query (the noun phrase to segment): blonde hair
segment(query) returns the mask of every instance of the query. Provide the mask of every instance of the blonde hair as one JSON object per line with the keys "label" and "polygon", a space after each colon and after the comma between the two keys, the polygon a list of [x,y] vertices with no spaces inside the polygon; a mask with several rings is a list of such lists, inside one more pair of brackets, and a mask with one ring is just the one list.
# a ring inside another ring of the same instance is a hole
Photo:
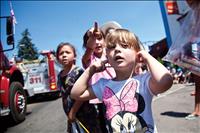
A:
{"label": "blonde hair", "polygon": [[126,29],[117,29],[113,31],[107,35],[105,40],[106,44],[106,48],[110,49],[110,48],[114,47],[117,43],[121,45],[125,44],[130,48],[135,48],[133,49],[137,51],[137,52],[141,50],[142,49],[142,45],[139,40],[137,36],[133,33]]}

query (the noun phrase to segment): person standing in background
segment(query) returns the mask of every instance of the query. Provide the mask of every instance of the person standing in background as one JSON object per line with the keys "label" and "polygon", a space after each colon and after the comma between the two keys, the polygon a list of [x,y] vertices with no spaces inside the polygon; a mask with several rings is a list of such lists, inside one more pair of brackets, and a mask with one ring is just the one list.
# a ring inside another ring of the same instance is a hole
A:
{"label": "person standing in background", "polygon": [[190,120],[196,119],[196,118],[200,117],[200,76],[196,75],[192,73],[191,74],[193,78],[193,80],[195,84],[195,95],[194,93],[195,98],[194,111],[192,113],[185,117],[185,119]]}
{"label": "person standing in background", "polygon": [[79,77],[83,72],[83,69],[77,66],[76,65],[76,53],[75,49],[73,45],[69,43],[60,43],[57,48],[56,53],[56,57],[58,61],[62,66],[63,68],[58,75],[58,86],[61,90],[63,107],[64,111],[67,116],[68,120],[67,125],[67,132],[70,133],[72,132],[72,123],[76,121],[76,119],[77,119],[83,123],[83,124],[89,132],[94,133],[100,133],[98,132],[99,130],[98,125],[95,118],[96,114],[96,111],[94,106],[90,104],[89,105],[89,101],[81,102],[83,101],[77,101],[71,98],[70,96],[71,90],[74,84]]}
{"label": "person standing in background", "polygon": [[[95,62],[99,60],[107,60],[105,53],[105,43],[104,39],[106,34],[110,32],[110,30],[122,27],[116,22],[112,21],[105,23],[99,30],[97,23],[95,23],[94,27],[93,27],[87,31],[86,32],[83,37],[83,47],[86,49],[84,54],[82,58],[82,64],[85,69]],[[104,117],[105,112],[105,108],[102,102],[100,102],[97,98],[95,99],[90,100],[90,103],[96,105],[97,107],[98,116],[97,116],[99,121],[102,133],[108,133],[109,127],[106,127],[106,121]],[[90,80],[90,84],[95,84],[99,79],[103,77],[109,79],[111,79],[115,77],[115,72],[113,68],[111,67],[109,67],[104,70],[104,71],[94,74]],[[102,28],[103,30],[103,31],[101,30]]]}

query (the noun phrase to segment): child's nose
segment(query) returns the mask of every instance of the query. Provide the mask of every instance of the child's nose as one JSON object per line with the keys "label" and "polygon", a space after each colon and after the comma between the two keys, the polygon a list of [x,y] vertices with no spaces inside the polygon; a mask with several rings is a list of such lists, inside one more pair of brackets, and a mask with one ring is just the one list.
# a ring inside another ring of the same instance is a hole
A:
{"label": "child's nose", "polygon": [[63,56],[66,57],[67,55],[67,53],[63,53]]}
{"label": "child's nose", "polygon": [[118,43],[117,45],[116,43],[115,50],[120,51],[121,47]]}
{"label": "child's nose", "polygon": [[96,40],[96,46],[101,46],[103,44],[98,40]]}
{"label": "child's nose", "polygon": [[96,44],[99,44],[100,42],[100,40],[96,39]]}

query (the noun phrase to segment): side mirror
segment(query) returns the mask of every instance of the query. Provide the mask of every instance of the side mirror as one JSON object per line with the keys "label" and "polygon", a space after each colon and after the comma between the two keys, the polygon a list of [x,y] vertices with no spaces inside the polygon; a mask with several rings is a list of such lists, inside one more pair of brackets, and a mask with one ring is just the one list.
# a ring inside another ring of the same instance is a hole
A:
{"label": "side mirror", "polygon": [[13,45],[14,44],[14,40],[13,27],[13,18],[12,17],[8,17],[6,21],[6,26],[7,30],[6,28],[7,40],[7,44],[9,45]]}
{"label": "side mirror", "polygon": [[8,35],[13,34],[13,20],[11,16],[9,17],[7,17],[6,20],[6,29],[7,27],[6,31],[7,30],[6,34]]}
{"label": "side mirror", "polygon": [[7,39],[7,44],[9,45],[13,45],[14,43],[14,38],[13,34],[12,34],[8,36]]}

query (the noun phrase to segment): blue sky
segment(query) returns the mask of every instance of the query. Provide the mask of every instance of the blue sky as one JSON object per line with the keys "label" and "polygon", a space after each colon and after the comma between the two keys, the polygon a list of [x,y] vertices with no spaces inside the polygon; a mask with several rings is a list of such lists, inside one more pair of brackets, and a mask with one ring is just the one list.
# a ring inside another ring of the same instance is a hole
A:
{"label": "blue sky", "polygon": [[[151,41],[158,41],[165,38],[164,26],[158,1],[12,1],[12,5],[14,10],[17,21],[17,24],[15,30],[15,45],[17,45],[19,40],[23,37],[21,34],[27,27],[30,33],[32,41],[39,50],[56,50],[57,45],[61,42],[69,42],[73,44],[76,48],[78,57],[77,58],[77,64],[81,67],[81,57],[85,51],[82,47],[82,37],[86,30],[93,26],[94,21],[97,21],[100,26],[104,23],[108,21],[114,20],[121,24],[124,28],[128,29],[138,35],[142,42]],[[10,9],[8,1],[1,1],[1,15],[10,15]],[[1,38],[3,42],[3,46],[6,47],[5,42],[4,31],[3,22],[1,22]],[[7,54],[11,57],[13,53],[16,53],[17,49]]]}

